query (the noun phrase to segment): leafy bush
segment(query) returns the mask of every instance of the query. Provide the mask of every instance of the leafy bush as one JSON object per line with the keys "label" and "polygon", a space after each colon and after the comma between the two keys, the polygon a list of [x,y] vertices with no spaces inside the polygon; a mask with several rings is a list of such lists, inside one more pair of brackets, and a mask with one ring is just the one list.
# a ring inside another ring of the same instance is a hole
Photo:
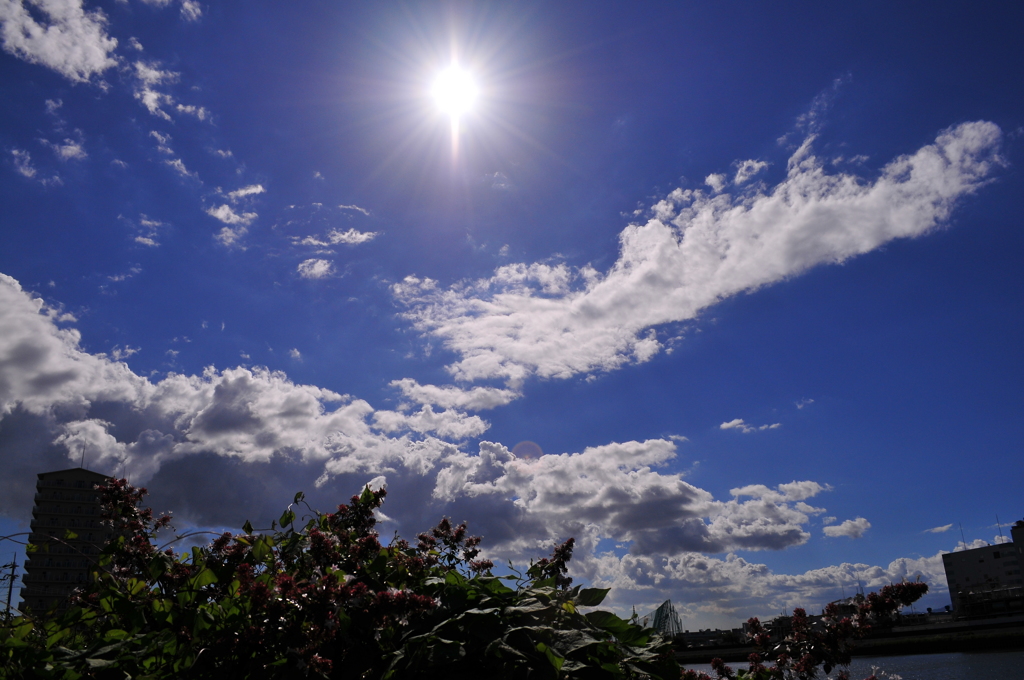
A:
{"label": "leafy bush", "polygon": [[330,515],[313,511],[305,525],[298,525],[294,507],[304,501],[301,493],[268,532],[257,533],[247,521],[240,535],[223,534],[206,546],[180,556],[154,547],[155,534],[171,521],[139,506],[145,492],[117,479],[101,489],[104,519],[113,526],[115,538],[104,547],[91,583],[76,594],[67,612],[49,617],[16,616],[0,627],[0,678],[296,678],[666,678],[681,676],[668,643],[656,634],[605,611],[580,611],[600,604],[608,590],[572,588],[566,573],[573,546],[572,538],[521,573],[496,578],[489,561],[477,559],[479,538],[468,536],[466,527],[444,519],[413,546],[400,538],[383,547],[375,530],[374,511],[381,506],[387,492],[367,489]]}

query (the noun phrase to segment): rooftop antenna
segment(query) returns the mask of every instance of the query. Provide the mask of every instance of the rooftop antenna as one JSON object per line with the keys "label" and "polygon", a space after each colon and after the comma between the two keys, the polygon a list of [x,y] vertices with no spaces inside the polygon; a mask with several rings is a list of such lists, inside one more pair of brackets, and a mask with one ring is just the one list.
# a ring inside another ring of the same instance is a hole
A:
{"label": "rooftop antenna", "polygon": [[964,546],[964,550],[968,549],[965,538],[962,526],[962,523],[958,523],[961,531],[962,541]]}
{"label": "rooftop antenna", "polygon": [[998,514],[996,514],[997,524],[997,528],[999,532],[1000,539],[1000,543],[1004,543],[1005,539],[1004,535],[1002,534],[1000,520],[999,522]]}
{"label": "rooftop antenna", "polygon": [[80,468],[84,469],[84,465],[85,447],[83,442],[81,445],[81,451]]}

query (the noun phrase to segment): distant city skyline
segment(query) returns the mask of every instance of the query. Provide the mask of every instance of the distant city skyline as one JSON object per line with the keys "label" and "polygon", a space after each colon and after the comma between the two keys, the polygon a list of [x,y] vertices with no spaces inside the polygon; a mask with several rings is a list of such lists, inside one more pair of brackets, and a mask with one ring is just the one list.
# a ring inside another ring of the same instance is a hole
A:
{"label": "distant city skyline", "polygon": [[411,538],[445,515],[468,523],[497,564],[539,557],[570,535],[577,540],[571,576],[612,591],[605,605],[627,614],[672,601],[684,629],[731,628],[744,618],[820,606],[849,592],[920,575],[933,587],[921,607],[948,605],[941,553],[983,545],[1024,514],[1015,484],[1024,477],[1024,314],[1024,188],[1022,180],[1024,9],[993,4],[868,2],[850,6],[679,3],[556,5],[547,3],[229,4],[186,0],[0,0],[0,535],[27,530],[36,473],[79,465],[148,486],[155,511],[173,510],[179,529],[268,525],[300,490],[325,511],[368,484],[388,486],[379,532]]}

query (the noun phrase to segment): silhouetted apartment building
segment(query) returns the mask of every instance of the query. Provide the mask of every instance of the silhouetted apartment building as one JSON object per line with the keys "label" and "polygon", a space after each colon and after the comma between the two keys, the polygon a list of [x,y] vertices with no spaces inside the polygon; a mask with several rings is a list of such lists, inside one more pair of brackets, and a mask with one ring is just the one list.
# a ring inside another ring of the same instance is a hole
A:
{"label": "silhouetted apartment building", "polygon": [[[110,534],[110,528],[101,527],[99,495],[95,489],[96,485],[106,483],[110,478],[105,475],[80,468],[39,474],[29,542],[38,548],[27,555],[21,593],[21,611],[42,614],[54,608],[62,609],[67,607],[68,597],[74,588],[86,582],[103,544]],[[76,535],[65,539],[68,531]]]}
{"label": "silhouetted apartment building", "polygon": [[954,611],[958,617],[981,617],[1024,612],[1024,534],[1024,521],[1017,521],[1011,529],[1011,542],[943,554],[942,559]]}

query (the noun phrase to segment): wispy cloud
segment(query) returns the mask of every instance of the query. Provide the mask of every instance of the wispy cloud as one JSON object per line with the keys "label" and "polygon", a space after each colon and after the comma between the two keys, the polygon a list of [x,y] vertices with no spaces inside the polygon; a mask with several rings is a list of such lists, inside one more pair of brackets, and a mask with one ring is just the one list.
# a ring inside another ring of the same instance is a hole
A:
{"label": "wispy cloud", "polygon": [[748,425],[743,419],[738,418],[730,421],[721,423],[719,427],[723,430],[736,429],[743,433],[753,433],[753,432],[777,429],[781,427],[781,423],[768,424],[759,426]]}
{"label": "wispy cloud", "polygon": [[233,191],[226,194],[227,198],[232,202],[236,202],[241,199],[250,196],[263,193],[267,190],[262,185],[258,184],[253,184]]}
{"label": "wispy cloud", "polygon": [[502,266],[489,278],[442,287],[434,281],[411,276],[393,286],[394,297],[409,307],[405,315],[422,334],[438,339],[460,358],[447,368],[458,380],[504,379],[513,385],[532,375],[561,378],[607,370],[652,358],[662,347],[655,333],[658,326],[693,319],[704,309],[728,297],[789,278],[821,264],[836,263],[873,250],[894,239],[923,235],[947,219],[960,199],[977,191],[1003,163],[998,154],[1002,134],[996,124],[972,121],[941,132],[933,143],[887,164],[873,182],[848,174],[831,174],[812,151],[812,135],[789,157],[787,177],[769,190],[754,184],[739,192],[709,194],[700,189],[676,189],[652,207],[652,217],[644,224],[630,224],[620,235],[620,254],[610,270],[541,263]]}
{"label": "wispy cloud", "polygon": [[368,242],[374,239],[379,234],[376,232],[361,232],[355,229],[350,229],[345,231],[335,230],[329,231],[324,239],[317,236],[297,237],[293,237],[293,242],[300,245],[324,247],[341,244],[346,245],[356,245]]}
{"label": "wispy cloud", "polygon": [[183,161],[179,158],[169,159],[164,161],[164,164],[172,168],[180,175],[185,177],[189,177],[194,179],[198,178],[198,174],[194,172],[190,172],[186,167]]}
{"label": "wispy cloud", "polygon": [[32,161],[31,154],[25,150],[15,148],[11,150],[12,159],[16,172],[26,178],[30,179],[34,179],[44,185],[51,186],[58,186],[64,183],[57,174],[47,177],[41,176]]}
{"label": "wispy cloud", "polygon": [[953,527],[953,523],[944,525],[931,528],[925,530],[925,533],[931,533],[935,534],[949,532]]}
{"label": "wispy cloud", "polygon": [[63,161],[85,159],[88,155],[84,149],[81,142],[70,139],[65,139],[63,143],[53,143],[44,139],[40,140],[43,145],[51,149],[58,158]]}
{"label": "wispy cloud", "polygon": [[370,211],[357,205],[352,204],[348,205],[343,204],[338,206],[339,209],[359,212],[367,216],[370,216]]}

